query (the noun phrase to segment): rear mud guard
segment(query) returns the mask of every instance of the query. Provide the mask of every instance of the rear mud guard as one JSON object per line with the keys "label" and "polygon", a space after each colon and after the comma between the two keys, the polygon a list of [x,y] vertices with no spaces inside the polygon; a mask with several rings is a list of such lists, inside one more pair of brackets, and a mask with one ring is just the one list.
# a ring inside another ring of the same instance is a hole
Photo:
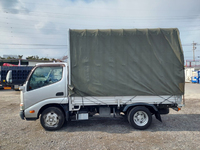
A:
{"label": "rear mud guard", "polygon": [[133,103],[135,104],[126,105],[123,110],[123,112],[126,112],[130,107],[139,106],[145,106],[153,108],[155,115],[156,119],[158,119],[161,123],[162,121],[162,120],[159,112],[155,105],[144,103]]}
{"label": "rear mud guard", "polygon": [[161,123],[162,121],[162,120],[159,112],[157,111],[155,111],[155,115],[156,119],[158,119]]}

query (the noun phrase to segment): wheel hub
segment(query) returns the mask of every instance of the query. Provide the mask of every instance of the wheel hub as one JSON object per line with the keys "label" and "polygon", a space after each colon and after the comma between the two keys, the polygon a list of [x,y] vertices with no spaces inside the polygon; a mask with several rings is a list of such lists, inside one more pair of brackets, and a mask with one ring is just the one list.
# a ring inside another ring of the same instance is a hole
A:
{"label": "wheel hub", "polygon": [[52,112],[53,113],[48,113],[45,118],[45,121],[46,125],[51,126],[49,127],[56,126],[57,126],[59,121],[58,119],[58,115],[56,113]]}
{"label": "wheel hub", "polygon": [[143,126],[147,124],[148,120],[149,119],[147,114],[143,111],[139,111],[135,113],[134,116],[134,122],[139,126]]}

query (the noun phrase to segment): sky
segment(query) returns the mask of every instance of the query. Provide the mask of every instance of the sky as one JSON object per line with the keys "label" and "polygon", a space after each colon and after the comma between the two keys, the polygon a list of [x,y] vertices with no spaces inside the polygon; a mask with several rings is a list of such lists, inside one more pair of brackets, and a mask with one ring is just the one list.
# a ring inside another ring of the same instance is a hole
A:
{"label": "sky", "polygon": [[196,44],[195,55],[195,60],[200,59],[200,0],[41,0],[0,0],[0,56],[7,55],[23,55],[24,59],[29,56],[35,56],[53,58],[61,58],[68,54],[69,47],[68,46],[68,29],[121,29],[144,28],[178,28],[180,32],[180,37],[184,53],[185,60],[193,60],[193,40]]}

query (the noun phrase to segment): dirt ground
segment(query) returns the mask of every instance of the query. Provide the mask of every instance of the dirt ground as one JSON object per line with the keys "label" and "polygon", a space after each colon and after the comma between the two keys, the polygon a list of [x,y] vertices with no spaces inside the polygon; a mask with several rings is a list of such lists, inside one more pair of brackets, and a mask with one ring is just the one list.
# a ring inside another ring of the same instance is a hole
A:
{"label": "dirt ground", "polygon": [[31,150],[50,150],[48,149],[57,150],[74,149],[78,150],[81,149],[83,150],[88,149],[92,150],[99,149],[107,150],[126,149],[138,149],[145,150],[152,149],[156,150],[167,149],[184,149],[188,150],[190,149],[195,150],[200,149],[200,84],[186,83],[185,97],[186,105],[181,111],[177,112],[171,109],[170,114],[162,116],[163,123],[157,121],[153,115],[152,125],[146,131],[140,131],[133,128],[128,123],[123,117],[115,118],[102,118],[85,121],[68,122],[63,128],[58,131],[45,131],[41,126],[39,120],[35,121],[23,121],[19,116],[19,103],[20,105],[19,91],[5,90],[0,90],[0,119],[1,117],[0,126],[0,149],[5,150],[20,150],[24,149]]}

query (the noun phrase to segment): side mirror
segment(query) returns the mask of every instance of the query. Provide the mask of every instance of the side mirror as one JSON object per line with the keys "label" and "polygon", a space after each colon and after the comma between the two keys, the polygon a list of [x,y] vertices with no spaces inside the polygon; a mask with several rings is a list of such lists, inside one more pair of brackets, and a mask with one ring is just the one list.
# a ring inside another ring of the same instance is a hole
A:
{"label": "side mirror", "polygon": [[6,82],[8,83],[12,83],[12,70],[9,70],[6,76]]}

